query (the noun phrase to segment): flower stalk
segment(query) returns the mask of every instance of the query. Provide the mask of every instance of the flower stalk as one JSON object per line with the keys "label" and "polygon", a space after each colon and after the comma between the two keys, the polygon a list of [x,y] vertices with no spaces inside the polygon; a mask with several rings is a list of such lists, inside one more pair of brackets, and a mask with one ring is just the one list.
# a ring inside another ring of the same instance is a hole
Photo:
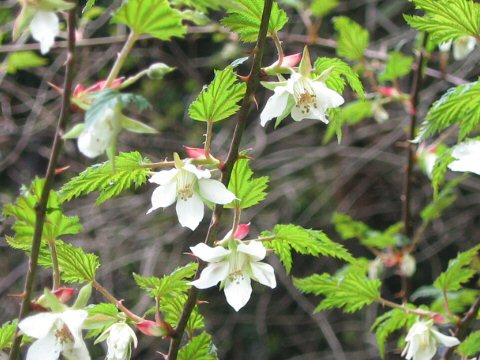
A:
{"label": "flower stalk", "polygon": [[110,72],[106,81],[105,88],[108,88],[118,76],[122,67],[130,52],[138,38],[138,33],[137,35],[133,30],[129,35],[121,51],[118,55],[117,59],[112,68]]}

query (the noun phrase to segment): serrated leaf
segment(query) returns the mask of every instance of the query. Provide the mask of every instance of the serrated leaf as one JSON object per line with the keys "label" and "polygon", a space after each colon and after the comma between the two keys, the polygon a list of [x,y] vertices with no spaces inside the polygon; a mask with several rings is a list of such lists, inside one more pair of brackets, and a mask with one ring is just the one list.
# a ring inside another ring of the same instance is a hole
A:
{"label": "serrated leaf", "polygon": [[431,221],[439,218],[444,210],[454,203],[457,198],[457,196],[454,191],[456,187],[463,179],[461,177],[449,182],[435,198],[421,211],[420,215],[424,221]]}
{"label": "serrated leaf", "polygon": [[467,338],[461,343],[457,349],[458,352],[465,357],[468,358],[478,355],[479,352],[480,354],[480,329],[469,334]]}
{"label": "serrated leaf", "polygon": [[425,16],[416,16],[404,15],[405,20],[413,27],[421,31],[425,31],[429,33],[432,39],[438,43],[441,43],[457,39],[463,36],[476,36],[480,35],[480,4],[469,0],[409,0],[415,4],[416,8],[425,11]]}
{"label": "serrated leaf", "polygon": [[[228,27],[239,34],[242,41],[247,42],[256,42],[257,40],[260,27],[264,4],[264,0],[235,0],[227,5],[227,16],[222,20],[222,24]],[[268,33],[271,34],[281,30],[288,20],[287,14],[279,8],[277,3],[274,1],[268,27]]]}
{"label": "serrated leaf", "polygon": [[87,320],[86,324],[84,324],[84,328],[89,330],[85,337],[85,339],[95,338],[99,336],[108,328],[115,323],[119,321],[118,313],[120,313],[117,307],[110,303],[98,303],[100,304],[90,305],[84,309],[88,311],[89,319],[92,319],[92,321]]}
{"label": "serrated leaf", "polygon": [[367,225],[362,222],[354,220],[348,215],[341,213],[336,212],[333,216],[332,220],[336,230],[339,234],[343,240],[347,240],[357,238],[364,238],[371,229]]}
{"label": "serrated leaf", "polygon": [[183,37],[186,32],[186,28],[182,23],[182,14],[178,11],[171,8],[167,0],[125,0],[121,8],[117,11],[112,20],[113,22],[126,24],[137,35],[148,34],[162,40],[168,40],[172,37]]}
{"label": "serrated leaf", "polygon": [[339,5],[339,0],[313,0],[310,6],[310,10],[313,15],[318,17],[322,17],[328,14]]}
{"label": "serrated leaf", "polygon": [[238,103],[244,96],[247,84],[238,82],[236,75],[233,71],[233,68],[230,66],[221,71],[215,71],[215,77],[208,87],[204,88],[195,101],[189,106],[189,114],[191,118],[195,120],[216,122],[227,118],[236,113],[240,107]]}
{"label": "serrated leaf", "polygon": [[364,100],[358,100],[347,104],[330,112],[329,117],[330,121],[328,125],[327,130],[323,139],[324,144],[330,141],[336,133],[339,144],[341,140],[342,128],[345,125],[353,125],[364,119],[372,116],[373,112],[372,103]]}
{"label": "serrated leaf", "polygon": [[332,58],[320,57],[322,58],[317,58],[314,64],[314,69],[317,76],[329,69],[329,75],[325,82],[328,87],[342,94],[343,92],[347,81],[352,90],[361,97],[365,97],[363,86],[359,78],[358,74],[354,72],[348,64],[337,58]]}
{"label": "serrated leaf", "polygon": [[332,257],[353,263],[354,259],[348,251],[341,245],[336,243],[329,239],[327,235],[318,230],[305,229],[299,226],[290,224],[288,225],[276,225],[271,232],[263,232],[261,236],[268,237],[273,237],[273,241],[264,241],[266,247],[273,249],[278,256],[285,268],[287,273],[291,272],[292,262],[292,250],[300,254],[316,256],[321,255]]}
{"label": "serrated leaf", "polygon": [[190,263],[182,267],[177,268],[169,275],[165,275],[161,278],[155,277],[145,277],[134,273],[133,275],[136,282],[141,288],[147,291],[152,298],[176,297],[185,293],[190,287],[188,283],[195,273],[198,263]]}
{"label": "serrated leaf", "polygon": [[348,60],[359,60],[364,57],[364,52],[367,48],[369,44],[369,34],[367,30],[354,21],[347,17],[341,16],[334,18],[334,27],[338,34],[337,46],[336,51],[337,55],[345,58]]}
{"label": "serrated leaf", "polygon": [[[179,295],[174,297],[165,297],[161,299],[160,305],[160,309],[164,316],[165,321],[174,327],[176,327],[183,311],[184,306],[187,299],[187,295]],[[197,305],[195,306],[189,318],[186,326],[186,330],[188,334],[193,334],[194,330],[203,329],[205,325],[203,316],[199,313]]]}
{"label": "serrated leaf", "polygon": [[216,352],[216,349],[212,342],[211,336],[207,332],[203,332],[199,335],[194,337],[184,346],[180,350],[178,354],[178,360],[214,360],[218,359]]}
{"label": "serrated leaf", "polygon": [[15,320],[13,321],[4,323],[0,328],[0,350],[3,350],[10,349],[13,343],[14,338],[17,327],[17,321]]}
{"label": "serrated leaf", "polygon": [[17,71],[24,70],[31,68],[43,66],[47,64],[48,60],[45,58],[40,56],[32,51],[18,51],[10,54],[7,58],[6,63],[7,73],[11,74],[15,74]]}
{"label": "serrated leaf", "polygon": [[294,278],[293,283],[301,292],[324,296],[326,298],[316,307],[315,312],[335,308],[340,308],[347,313],[354,312],[375,301],[380,298],[380,293],[379,289],[381,285],[380,280],[370,280],[355,271],[349,271],[345,276],[333,276],[327,273],[321,274],[315,274],[309,277],[301,279]]}
{"label": "serrated leaf", "polygon": [[449,164],[454,161],[452,154],[452,150],[445,147],[439,147],[437,154],[437,158],[435,162],[434,167],[432,171],[432,185],[434,192],[434,199],[437,199],[439,195],[439,190],[444,181],[445,175],[448,169]]}
{"label": "serrated leaf", "polygon": [[97,255],[89,253],[85,253],[83,249],[72,246],[72,245],[57,241],[56,245],[59,267],[62,280],[68,283],[81,283],[94,280],[97,269],[101,266]]}
{"label": "serrated leaf", "polygon": [[[385,354],[385,345],[388,337],[394,332],[403,328],[409,328],[417,321],[417,316],[400,309],[393,309],[378,317],[375,321],[371,328],[371,331],[374,331],[379,349],[382,359],[384,358]],[[409,308],[413,308],[413,306],[408,306]]]}
{"label": "serrated leaf", "polygon": [[74,198],[96,191],[101,191],[96,201],[96,205],[100,204],[109,199],[132,187],[137,188],[146,183],[147,179],[150,175],[150,170],[142,165],[151,162],[147,159],[142,157],[140,153],[135,151],[130,153],[120,153],[115,159],[115,171],[113,171],[110,161],[90,167],[72,179],[61,188],[60,193],[62,201],[69,201]]}
{"label": "serrated leaf", "polygon": [[461,289],[462,285],[470,280],[475,275],[476,271],[470,267],[473,260],[478,257],[478,253],[480,250],[480,244],[467,251],[459,253],[456,258],[449,261],[447,270],[440,274],[434,283],[435,287],[445,292],[450,291],[456,291]]}
{"label": "serrated leaf", "polygon": [[407,56],[398,51],[393,51],[388,53],[388,59],[384,70],[379,76],[379,81],[391,81],[409,74],[411,71],[411,67],[413,63],[413,59],[411,56]]}
{"label": "serrated leaf", "polygon": [[459,140],[463,140],[480,125],[480,81],[474,82],[449,89],[441,98],[432,105],[427,114],[416,139],[417,142],[425,139],[436,134],[445,129],[455,124],[459,125]]}
{"label": "serrated leaf", "polygon": [[223,206],[226,208],[233,208],[237,206],[242,209],[253,206],[264,200],[267,194],[265,191],[268,185],[269,180],[268,176],[253,178],[253,172],[249,165],[250,160],[246,159],[238,159],[236,162],[232,171],[231,179],[229,183],[228,189],[235,194],[238,200],[235,200],[230,204]]}

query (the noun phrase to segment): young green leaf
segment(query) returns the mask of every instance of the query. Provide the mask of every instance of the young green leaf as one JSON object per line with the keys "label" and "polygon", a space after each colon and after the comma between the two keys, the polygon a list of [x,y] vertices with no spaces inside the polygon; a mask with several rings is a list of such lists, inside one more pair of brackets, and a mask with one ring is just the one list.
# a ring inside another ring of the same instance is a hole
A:
{"label": "young green leaf", "polygon": [[11,53],[8,57],[6,61],[7,73],[11,74],[15,74],[17,71],[29,69],[30,68],[43,66],[49,63],[47,59],[38,55],[32,51],[19,51]]}
{"label": "young green leaf", "polygon": [[445,175],[448,169],[448,165],[454,161],[452,154],[452,150],[442,145],[437,152],[437,156],[432,173],[432,185],[434,192],[434,199],[437,199],[439,195],[439,190],[444,181]]}
{"label": "young green leaf", "polygon": [[457,198],[457,196],[454,191],[456,187],[464,178],[461,177],[449,182],[435,198],[421,211],[420,215],[424,221],[431,221],[439,218],[444,210],[454,203]]}
{"label": "young green leaf", "polygon": [[56,245],[58,260],[62,280],[68,283],[82,283],[87,281],[91,281],[95,278],[96,272],[100,265],[99,258],[94,254],[84,252],[82,248],[77,248],[69,244],[64,243],[57,240]]}
{"label": "young green leaf", "polygon": [[377,280],[369,280],[360,273],[352,270],[345,274],[338,276],[333,276],[327,273],[321,274],[315,274],[309,277],[302,279],[293,278],[294,284],[301,292],[324,296],[326,298],[316,307],[315,312],[335,308],[341,308],[347,313],[356,311],[380,298],[380,291],[381,281]]}
{"label": "young green leaf", "polygon": [[352,263],[354,259],[351,255],[343,246],[332,241],[322,231],[307,229],[294,225],[290,224],[288,225],[276,225],[271,232],[262,232],[262,237],[272,237],[273,240],[264,242],[265,246],[274,250],[285,268],[287,273],[291,272],[292,264],[292,251],[305,255],[310,255],[315,256],[322,255],[336,258]]}
{"label": "young green leaf", "polygon": [[243,98],[246,88],[246,83],[239,83],[232,67],[230,66],[221,71],[215,71],[215,77],[208,87],[203,89],[196,100],[189,106],[189,115],[193,120],[216,122],[228,118],[237,112],[240,107],[237,103]]}
{"label": "young green leaf", "polygon": [[[237,0],[232,2],[228,3],[227,8],[228,15],[222,20],[222,24],[239,34],[242,41],[247,42],[253,42],[257,41],[264,5],[264,0]],[[279,9],[278,4],[274,1],[268,27],[268,32],[270,35],[282,29],[288,20],[287,14],[283,10]]]}
{"label": "young green leaf", "polygon": [[194,337],[184,346],[180,350],[178,354],[178,360],[217,360],[218,358],[216,353],[216,349],[212,342],[211,336],[207,332],[203,332],[199,335]]}
{"label": "young green leaf", "polygon": [[367,225],[362,222],[354,220],[348,215],[341,213],[335,212],[332,220],[336,230],[339,234],[343,240],[347,240],[357,238],[364,238],[371,229]]}
{"label": "young green leaf", "polygon": [[440,274],[434,283],[435,287],[445,292],[450,291],[457,291],[461,289],[462,285],[470,280],[476,273],[472,266],[472,262],[477,256],[477,254],[480,250],[480,244],[467,251],[459,253],[456,258],[449,261],[447,270]]}
{"label": "young green leaf", "polygon": [[468,358],[474,357],[474,356],[479,354],[480,352],[480,329],[469,334],[467,338],[461,343],[457,349],[457,350],[463,357]]}
{"label": "young green leaf", "polygon": [[17,328],[17,321],[15,320],[13,321],[4,323],[0,328],[0,350],[5,350],[11,348],[16,330]]}
{"label": "young green leaf", "polygon": [[416,8],[425,11],[425,16],[416,16],[404,15],[405,20],[413,27],[421,31],[425,31],[429,33],[432,39],[438,43],[441,43],[457,39],[463,36],[476,36],[480,35],[480,4],[474,1],[468,0],[409,0],[415,4]]}
{"label": "young green leaf", "polygon": [[96,205],[100,204],[109,199],[132,187],[137,188],[145,183],[150,174],[150,170],[141,164],[148,164],[150,161],[137,152],[121,153],[115,159],[115,173],[109,161],[89,167],[77,176],[72,179],[61,188],[60,193],[62,201],[68,201],[79,196],[88,194],[95,191],[101,191],[96,201]]}
{"label": "young green leaf", "polygon": [[341,16],[334,18],[334,27],[338,34],[337,47],[336,51],[337,55],[345,58],[348,60],[359,60],[363,58],[365,50],[366,50],[369,44],[369,34],[367,30],[354,21],[347,17]]}
{"label": "young green leaf", "polygon": [[323,17],[328,14],[339,5],[339,0],[313,0],[310,6],[310,10],[313,15],[319,17]]}
{"label": "young green leaf", "polygon": [[232,173],[231,179],[229,183],[228,189],[235,194],[238,200],[234,200],[232,203],[225,206],[227,208],[233,208],[237,206],[243,209],[253,206],[264,200],[267,194],[265,191],[268,185],[269,179],[267,176],[263,177],[253,178],[253,172],[249,165],[250,160],[244,159],[238,159],[235,163]]}
{"label": "young green leaf", "polygon": [[86,339],[98,337],[101,334],[109,327],[115,323],[118,322],[119,318],[118,316],[119,312],[118,308],[114,305],[110,303],[98,303],[100,304],[90,305],[85,309],[88,311],[89,318],[84,325],[89,331],[85,337]]}
{"label": "young green leaf", "polygon": [[126,0],[114,16],[112,22],[125,24],[137,35],[148,34],[162,40],[168,40],[172,37],[183,37],[186,32],[186,28],[182,23],[182,14],[178,11],[171,8],[167,0]]}
{"label": "young green leaf", "polygon": [[388,60],[385,67],[384,71],[379,75],[379,80],[383,82],[388,81],[393,81],[398,78],[408,75],[411,71],[411,67],[413,63],[413,59],[411,56],[407,56],[398,51],[393,51],[388,53]]}
{"label": "young green leaf", "polygon": [[[178,296],[166,297],[162,298],[160,304],[160,310],[164,315],[164,320],[174,327],[176,327],[181,316],[185,303],[187,299],[187,295],[176,295]],[[199,313],[197,305],[195,306],[189,318],[186,326],[186,330],[188,334],[192,334],[196,330],[205,328],[204,317]]]}
{"label": "young green leaf", "polygon": [[342,94],[343,92],[347,81],[353,91],[363,98],[365,95],[362,83],[359,78],[358,74],[354,72],[348,64],[339,59],[322,57],[323,58],[317,58],[314,64],[314,70],[316,75],[319,76],[323,71],[328,71],[328,76],[325,82],[328,87]]}
{"label": "young green leaf", "polygon": [[480,81],[474,82],[449,89],[439,100],[434,103],[428,112],[426,117],[422,125],[416,140],[418,142],[436,134],[450,126],[457,124],[459,127],[459,140],[463,140],[480,125]]}
{"label": "young green leaf", "polygon": [[323,141],[324,144],[329,142],[336,133],[338,142],[341,143],[342,133],[342,127],[345,125],[353,125],[373,115],[373,108],[371,102],[364,100],[357,100],[347,104],[330,112],[329,116],[330,120]]}

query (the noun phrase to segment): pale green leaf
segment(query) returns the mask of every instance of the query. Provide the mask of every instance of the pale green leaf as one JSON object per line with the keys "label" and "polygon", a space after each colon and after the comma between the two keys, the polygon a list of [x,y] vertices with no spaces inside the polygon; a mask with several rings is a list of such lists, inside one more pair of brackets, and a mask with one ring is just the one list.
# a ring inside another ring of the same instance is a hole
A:
{"label": "pale green leaf", "polygon": [[178,354],[178,360],[217,360],[218,358],[216,353],[216,349],[212,342],[211,336],[207,332],[203,332],[199,335],[194,337],[184,346],[180,350]]}
{"label": "pale green leaf", "polygon": [[466,339],[461,343],[457,349],[458,352],[462,355],[467,358],[473,357],[479,354],[480,352],[480,330],[479,330],[471,332]]}
{"label": "pale green leaf", "polygon": [[432,184],[434,191],[434,199],[437,199],[439,195],[439,190],[444,181],[445,175],[448,169],[449,164],[454,161],[452,154],[452,150],[444,146],[440,146],[437,152],[437,156],[432,173]]}
{"label": "pale green leaf", "polygon": [[339,0],[312,0],[312,2],[310,6],[310,10],[312,14],[318,17],[323,17],[327,15],[339,5]]}
{"label": "pale green leaf", "polygon": [[431,221],[439,218],[444,210],[454,203],[457,198],[455,191],[456,186],[464,179],[460,177],[449,182],[435,198],[421,211],[420,215],[424,221]]}
{"label": "pale green leaf", "polygon": [[12,53],[8,56],[6,61],[7,73],[11,74],[15,74],[17,71],[24,70],[31,68],[43,66],[47,64],[48,60],[45,58],[40,56],[32,51],[18,51]]}
{"label": "pale green leaf", "polygon": [[365,97],[363,86],[357,73],[353,71],[349,65],[341,60],[336,58],[332,58],[320,57],[322,58],[317,58],[314,64],[314,71],[317,76],[328,69],[329,73],[328,78],[324,81],[328,87],[342,94],[343,92],[347,81],[352,90],[361,97]]}
{"label": "pale green leaf", "polygon": [[17,327],[17,321],[15,320],[13,321],[4,323],[0,328],[0,351],[10,349],[13,343],[14,337]]}
{"label": "pale green leaf", "polygon": [[349,103],[330,112],[329,117],[330,121],[328,125],[327,130],[323,139],[324,144],[330,141],[336,133],[338,140],[339,144],[342,136],[342,127],[346,125],[353,125],[363,120],[363,119],[371,117],[373,113],[372,103],[365,100],[358,100]]}
{"label": "pale green leaf", "polygon": [[336,51],[337,55],[345,58],[348,60],[359,60],[363,58],[365,50],[366,50],[369,44],[369,34],[367,30],[354,21],[347,17],[341,16],[334,18],[334,27],[338,34],[337,46]]}
{"label": "pale green leaf", "polygon": [[411,56],[407,56],[398,51],[393,51],[388,53],[388,59],[384,70],[379,76],[379,81],[391,81],[409,74],[411,71],[411,67],[413,63],[413,59]]}
{"label": "pale green leaf", "polygon": [[[176,327],[181,316],[185,303],[187,300],[187,295],[178,295],[176,296],[162,297],[160,304],[160,310],[164,316],[165,321],[169,323],[171,326]],[[199,313],[197,305],[195,306],[189,318],[187,323],[186,328],[187,333],[192,334],[195,330],[202,329],[205,327],[204,317]]]}
{"label": "pale green leaf", "polygon": [[77,248],[69,244],[64,243],[60,241],[56,241],[56,247],[59,266],[62,280],[68,283],[81,283],[94,280],[97,270],[100,266],[99,258],[94,254],[84,252],[82,248]]}

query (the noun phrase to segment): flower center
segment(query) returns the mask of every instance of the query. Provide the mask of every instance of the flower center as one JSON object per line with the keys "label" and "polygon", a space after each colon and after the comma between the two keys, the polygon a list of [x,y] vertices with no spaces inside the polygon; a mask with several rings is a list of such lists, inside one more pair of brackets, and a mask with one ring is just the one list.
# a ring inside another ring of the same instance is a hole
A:
{"label": "flower center", "polygon": [[177,177],[177,197],[185,201],[193,196],[194,190],[194,186],[197,180],[194,174],[184,170],[180,170],[180,171]]}
{"label": "flower center", "polygon": [[244,280],[245,274],[245,266],[247,262],[247,256],[244,254],[235,250],[232,253],[230,257],[229,269],[229,273],[228,277],[231,282],[234,282],[239,285],[241,281]]}
{"label": "flower center", "polygon": [[293,94],[295,101],[296,105],[295,106],[300,109],[303,114],[309,113],[312,107],[317,109],[317,97],[308,79],[301,78],[294,83],[293,90],[294,94]]}
{"label": "flower center", "polygon": [[73,335],[65,324],[64,323],[61,327],[56,329],[54,334],[60,343],[60,344],[73,343],[74,341]]}

